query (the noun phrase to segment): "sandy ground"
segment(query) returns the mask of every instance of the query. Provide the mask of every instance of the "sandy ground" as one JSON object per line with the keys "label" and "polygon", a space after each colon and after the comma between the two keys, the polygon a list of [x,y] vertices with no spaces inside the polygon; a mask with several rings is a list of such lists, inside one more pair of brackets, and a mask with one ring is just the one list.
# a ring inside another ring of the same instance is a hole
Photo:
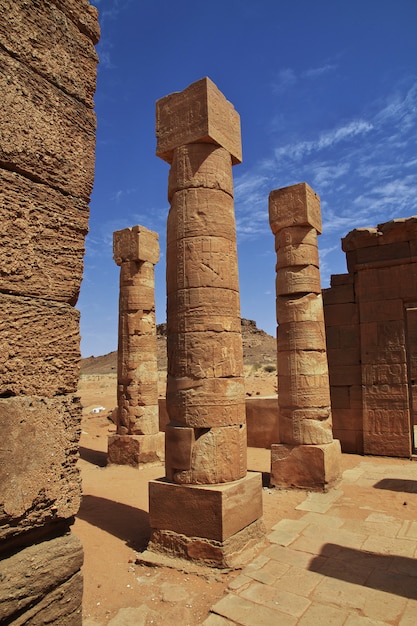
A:
{"label": "sandy ground", "polygon": [[[210,607],[221,597],[228,583],[238,572],[222,573],[208,569],[199,574],[161,567],[156,568],[134,563],[140,553],[146,547],[149,535],[148,508],[148,481],[163,476],[164,471],[162,466],[138,470],[122,466],[106,466],[107,436],[116,429],[108,417],[116,405],[116,377],[112,375],[91,375],[82,377],[79,390],[84,408],[79,463],[83,485],[83,502],[74,526],[74,532],[80,537],[85,549],[83,615],[86,626],[128,623],[118,613],[121,608],[147,606],[152,612],[146,623],[192,625],[201,624],[208,615]],[[304,498],[304,494],[277,491],[264,488],[264,522],[268,531],[280,518],[294,516],[294,506]],[[247,395],[273,395],[276,384],[276,373],[255,372],[246,379]],[[249,470],[269,473],[270,454],[268,450],[249,449]],[[91,412],[98,407],[104,407],[100,413]],[[161,375],[161,392],[165,384]]]}
{"label": "sandy ground", "polygon": [[[121,466],[106,466],[107,436],[116,429],[108,417],[116,403],[116,377],[112,375],[94,376],[83,376],[80,385],[80,393],[84,407],[79,465],[83,483],[83,502],[73,530],[81,539],[85,550],[83,615],[85,626],[139,626],[148,624],[188,626],[201,625],[208,616],[210,608],[222,597],[228,585],[240,572],[221,573],[208,568],[197,574],[190,569],[183,571],[165,567],[150,567],[136,562],[147,543],[149,532],[148,509],[148,481],[163,476],[163,466],[139,470]],[[267,533],[282,519],[299,519],[304,512],[294,508],[305,500],[306,494],[300,491],[283,491],[263,486],[264,521]],[[272,395],[275,375],[256,372],[246,382],[248,395]],[[409,520],[410,508],[402,493],[387,491],[382,494],[385,514],[401,512]],[[269,450],[249,448],[248,453],[248,469],[263,473],[267,486],[270,458]],[[381,493],[376,490],[360,506],[347,508],[343,514],[354,521],[364,508],[376,510],[381,506]],[[354,455],[342,455],[342,470],[356,467],[364,458]],[[363,496],[356,486],[351,489],[350,497],[359,501]],[[373,463],[387,463],[387,459],[373,456]],[[390,464],[402,464],[405,460],[389,459]],[[105,408],[98,414],[90,412],[100,406]],[[266,547],[260,543],[259,552]]]}

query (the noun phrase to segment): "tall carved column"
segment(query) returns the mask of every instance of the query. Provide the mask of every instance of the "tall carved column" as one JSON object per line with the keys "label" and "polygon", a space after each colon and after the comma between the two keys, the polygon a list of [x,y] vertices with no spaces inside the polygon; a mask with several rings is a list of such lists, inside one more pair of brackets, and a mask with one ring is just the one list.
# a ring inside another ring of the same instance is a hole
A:
{"label": "tall carved column", "polygon": [[327,358],[322,297],[321,293],[317,236],[321,231],[320,199],[306,183],[301,184],[272,191],[269,197],[269,216],[271,228],[275,236],[275,247],[277,254],[277,275],[276,282],[278,331],[277,340],[279,424],[281,444],[272,444],[271,471],[271,484],[283,488],[293,487],[319,490],[328,489],[339,477],[340,444],[337,440],[333,440]]}
{"label": "tall carved column", "polygon": [[158,234],[140,226],[129,228],[114,232],[113,237],[114,260],[120,268],[118,367],[117,376],[118,380],[117,395],[118,404],[117,419],[117,434],[109,437],[108,444],[108,463],[126,464],[138,467],[144,464],[162,464],[164,457],[164,434],[159,432],[158,399],[158,380],[154,285],[154,266],[159,260]]}
{"label": "tall carved column", "polygon": [[261,475],[246,472],[246,445],[245,402],[233,192],[232,165],[241,161],[240,125],[238,114],[210,80],[205,77],[180,93],[172,94],[157,102],[157,155],[171,163],[168,194],[171,205],[167,229],[167,327],[168,361],[167,408],[170,419],[166,432],[166,478],[150,483],[151,550],[166,552],[218,566],[230,566],[239,551],[261,533]]}

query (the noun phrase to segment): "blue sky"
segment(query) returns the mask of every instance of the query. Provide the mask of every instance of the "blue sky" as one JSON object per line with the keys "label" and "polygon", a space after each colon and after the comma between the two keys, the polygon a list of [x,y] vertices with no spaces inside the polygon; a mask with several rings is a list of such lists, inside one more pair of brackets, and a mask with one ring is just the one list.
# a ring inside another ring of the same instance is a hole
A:
{"label": "blue sky", "polygon": [[159,233],[162,257],[156,268],[156,308],[158,324],[165,321],[165,232],[168,210],[167,191],[168,165],[155,156],[155,101],[208,75],[241,115],[243,163],[234,167],[235,197],[242,316],[256,321],[259,327],[275,335],[275,245],[268,221],[268,197],[270,190],[305,181],[321,196],[323,232],[319,239],[322,285],[327,288],[331,274],[347,272],[339,240],[355,227],[373,226],[393,218],[417,215],[417,0],[149,0],[93,0],[99,11],[102,34],[97,49],[100,60],[95,100],[98,125],[95,184],[91,202],[90,232],[86,242],[85,270],[78,307],[81,312],[82,356],[101,355],[117,349],[119,270],[112,258],[112,231],[139,224]]}

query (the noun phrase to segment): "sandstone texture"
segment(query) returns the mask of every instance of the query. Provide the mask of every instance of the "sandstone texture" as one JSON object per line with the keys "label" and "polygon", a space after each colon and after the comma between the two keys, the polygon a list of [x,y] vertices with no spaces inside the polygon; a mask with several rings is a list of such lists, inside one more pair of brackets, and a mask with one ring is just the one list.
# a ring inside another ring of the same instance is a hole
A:
{"label": "sandstone texture", "polygon": [[[166,473],[170,480],[181,483],[214,483],[240,479],[246,474],[246,465],[233,460],[245,458],[239,451],[243,444],[245,418],[242,343],[240,328],[239,291],[233,194],[232,164],[240,149],[240,133],[239,116],[209,79],[202,79],[179,94],[172,94],[157,102],[157,154],[171,163],[168,190],[171,205],[167,227],[167,353],[168,357],[167,408],[171,423],[167,440]],[[169,451],[179,445],[182,455]],[[181,455],[181,468],[169,464],[178,461]],[[225,453],[223,462],[219,450]]]}
{"label": "sandstone texture", "polygon": [[233,163],[241,163],[241,155],[240,116],[208,77],[205,77],[182,91],[168,95],[157,102],[156,113],[157,155],[170,163],[172,162],[174,150],[186,145],[196,143],[211,143],[224,147],[230,155]]}
{"label": "sandstone texture", "polygon": [[415,380],[416,326],[417,280],[416,275],[417,217],[391,220],[372,228],[359,228],[352,231],[342,240],[342,247],[346,254],[349,273],[331,276],[331,287],[323,292],[324,298],[330,381],[335,433],[340,440],[344,451],[389,456],[410,457],[413,446],[413,426],[417,423],[412,406],[416,407],[415,394]]}
{"label": "sandstone texture", "polygon": [[[159,260],[158,234],[139,225],[113,233],[114,260],[120,267],[119,325],[118,338],[117,391],[117,435],[109,437],[108,456],[108,463],[126,464],[139,467],[140,464],[162,462],[164,457],[162,436],[159,432],[158,377],[154,289],[154,266]],[[132,441],[128,442],[128,436],[136,436]]]}
{"label": "sandstone texture", "polygon": [[81,623],[81,610],[82,576],[80,570],[83,560],[83,552],[81,544],[76,536],[68,533],[62,536],[29,546],[18,553],[2,560],[2,583],[0,587],[0,619],[1,623],[26,624],[40,626],[44,624],[72,624]]}
{"label": "sandstone texture", "polygon": [[[248,544],[262,533],[247,531],[254,526],[259,527],[261,515],[261,476],[256,476],[254,494],[235,485],[247,485],[247,441],[244,379],[233,190],[232,165],[241,161],[240,116],[209,79],[204,78],[181,92],[172,94],[157,102],[157,155],[171,164],[168,186],[170,209],[167,224],[167,381],[166,407],[170,420],[166,427],[165,479],[150,485],[150,519],[152,530],[150,550],[225,567],[233,551],[237,534],[244,533],[239,546]],[[205,531],[206,518],[219,520],[239,520],[236,527],[232,526],[230,532]]]}
{"label": "sandstone texture", "polygon": [[82,574],[82,547],[68,530],[80,505],[81,487],[77,466],[81,411],[77,390],[80,360],[79,312],[74,308],[78,298],[83,269],[84,242],[88,229],[88,204],[94,178],[95,116],[93,109],[97,59],[94,47],[99,35],[96,9],[85,0],[25,1],[0,0],[0,11],[4,18],[0,25],[0,220],[1,251],[0,256],[0,343],[2,359],[0,366],[0,416],[3,444],[0,451],[0,552],[3,558],[0,598],[0,622],[10,624],[56,624],[81,625]]}
{"label": "sandstone texture", "polygon": [[0,293],[0,340],[1,350],[5,360],[0,365],[0,395],[35,395],[51,397],[56,395],[75,392],[78,384],[80,355],[79,346],[79,312],[71,306],[63,303]]}
{"label": "sandstone texture", "polygon": [[43,183],[64,193],[88,201],[92,190],[94,176],[95,118],[93,111],[78,100],[64,92],[24,64],[18,61],[3,50],[0,50],[0,90],[3,96],[0,102],[0,116],[2,120],[2,141],[0,145],[0,167],[16,171],[33,180]]}
{"label": "sandstone texture", "polygon": [[45,185],[33,181],[17,173],[0,168],[0,233],[2,244],[2,253],[0,257],[0,292],[28,296],[43,299],[66,302],[73,305],[77,302],[83,270],[84,239],[88,231],[88,205],[84,200],[65,195]]}
{"label": "sandstone texture", "polygon": [[76,465],[80,432],[81,406],[78,398],[70,394],[49,399],[33,396],[23,396],[0,399],[0,413],[2,428],[2,450],[0,468],[0,520],[0,549],[6,547],[5,540],[12,537],[63,519],[70,519],[78,510],[81,496],[79,475]]}
{"label": "sandstone texture", "polygon": [[320,450],[339,449],[333,445],[331,409],[322,297],[321,293],[317,236],[321,231],[320,199],[305,182],[294,186],[272,191],[269,197],[269,216],[271,228],[275,236],[275,248],[277,253],[276,282],[278,334],[277,351],[279,421],[280,445],[275,445],[271,463],[271,484],[285,488],[291,487],[317,489],[326,489],[338,479],[340,473],[337,468],[337,451],[331,457]]}

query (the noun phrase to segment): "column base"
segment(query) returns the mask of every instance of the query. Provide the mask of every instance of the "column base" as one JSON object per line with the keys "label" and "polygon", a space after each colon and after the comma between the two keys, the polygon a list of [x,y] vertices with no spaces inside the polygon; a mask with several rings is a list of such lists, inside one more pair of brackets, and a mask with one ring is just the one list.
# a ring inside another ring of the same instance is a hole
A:
{"label": "column base", "polygon": [[165,434],[159,431],[158,433],[145,435],[120,435],[116,434],[108,437],[108,445],[107,464],[128,465],[136,468],[160,465],[164,463],[165,449]]}
{"label": "column base", "polygon": [[271,444],[271,474],[270,485],[284,489],[306,489],[314,491],[327,491],[337,483],[341,476],[340,462],[341,452],[340,443],[337,439],[330,443],[319,445],[303,445]]}
{"label": "column base", "polygon": [[260,473],[250,472],[245,478],[231,483],[211,485],[181,485],[168,482],[164,479],[149,482],[149,503],[151,536],[146,555],[147,561],[151,555],[181,559],[212,567],[223,568],[239,568],[253,556],[253,551],[265,534],[262,519],[262,477]]}

